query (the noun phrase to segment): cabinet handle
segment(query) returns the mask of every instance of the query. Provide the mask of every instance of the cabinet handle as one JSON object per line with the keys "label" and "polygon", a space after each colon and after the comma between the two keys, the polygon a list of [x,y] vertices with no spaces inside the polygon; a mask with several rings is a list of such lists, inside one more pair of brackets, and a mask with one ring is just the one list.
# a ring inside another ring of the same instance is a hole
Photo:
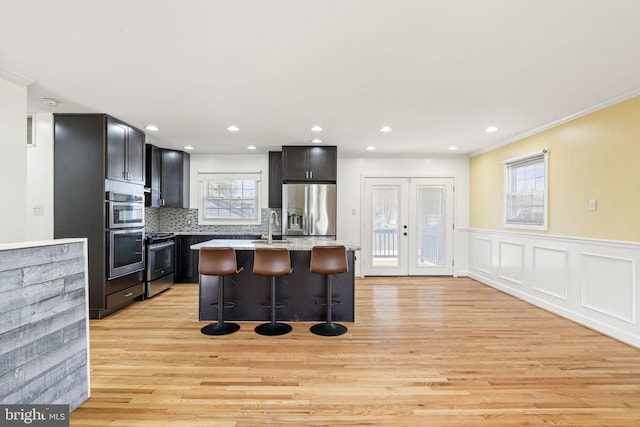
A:
{"label": "cabinet handle", "polygon": [[125,293],[124,297],[129,297],[133,295],[133,292],[130,292],[126,294]]}
{"label": "cabinet handle", "polygon": [[310,171],[309,174],[309,178],[312,179],[313,179],[313,171]]}

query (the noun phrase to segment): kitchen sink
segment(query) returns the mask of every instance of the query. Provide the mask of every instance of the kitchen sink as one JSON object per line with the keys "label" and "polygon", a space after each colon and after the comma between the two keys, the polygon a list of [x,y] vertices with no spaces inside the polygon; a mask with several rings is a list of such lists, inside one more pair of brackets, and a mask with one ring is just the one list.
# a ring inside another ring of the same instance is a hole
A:
{"label": "kitchen sink", "polygon": [[[271,244],[289,244],[294,243],[290,240],[280,240],[274,239]],[[268,241],[268,239],[259,239],[257,240],[253,240],[252,243],[258,243],[269,244]]]}

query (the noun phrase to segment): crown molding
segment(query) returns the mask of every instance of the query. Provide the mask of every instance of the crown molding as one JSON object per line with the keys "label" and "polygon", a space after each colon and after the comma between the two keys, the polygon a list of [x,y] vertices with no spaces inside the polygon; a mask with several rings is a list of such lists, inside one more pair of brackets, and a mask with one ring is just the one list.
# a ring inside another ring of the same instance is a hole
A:
{"label": "crown molding", "polygon": [[30,85],[34,81],[30,79],[8,70],[4,68],[0,67],[0,79],[4,80],[17,85],[21,87],[25,87]]}
{"label": "crown molding", "polygon": [[608,107],[640,95],[640,88],[636,88],[612,98],[606,100],[587,108],[567,116],[540,126],[497,143],[472,152],[469,155],[470,158],[496,149],[539,133],[565,123],[569,122],[578,118]]}

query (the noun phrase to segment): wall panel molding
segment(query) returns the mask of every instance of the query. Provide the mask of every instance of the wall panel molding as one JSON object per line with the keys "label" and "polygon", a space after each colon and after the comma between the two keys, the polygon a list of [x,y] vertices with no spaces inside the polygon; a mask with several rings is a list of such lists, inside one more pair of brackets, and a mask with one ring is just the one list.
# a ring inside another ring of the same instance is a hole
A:
{"label": "wall panel molding", "polygon": [[515,284],[523,286],[524,284],[524,250],[525,248],[523,244],[503,241],[499,241],[499,276],[500,278]]}
{"label": "wall panel molding", "polygon": [[471,253],[470,252],[471,264],[471,270],[474,270],[488,274],[491,274],[492,268],[492,243],[491,239],[479,238],[472,238]]}
{"label": "wall panel molding", "polygon": [[636,299],[636,283],[635,272],[636,268],[634,260],[630,259],[583,252],[581,256],[581,283],[582,305],[594,311],[632,323],[636,320],[635,304],[633,303]]}
{"label": "wall panel molding", "polygon": [[637,314],[640,309],[637,280],[640,257],[640,243],[556,236],[541,234],[473,229],[469,229],[469,276],[483,283],[636,347],[640,348],[640,325]]}
{"label": "wall panel molding", "polygon": [[532,288],[536,291],[567,301],[567,286],[568,252],[565,250],[533,245],[533,255]]}

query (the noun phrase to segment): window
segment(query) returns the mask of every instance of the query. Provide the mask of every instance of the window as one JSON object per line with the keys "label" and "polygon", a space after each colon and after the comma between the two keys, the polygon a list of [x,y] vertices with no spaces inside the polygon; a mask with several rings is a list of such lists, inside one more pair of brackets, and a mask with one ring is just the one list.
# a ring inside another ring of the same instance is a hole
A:
{"label": "window", "polygon": [[505,227],[544,230],[548,229],[547,213],[548,173],[548,151],[547,149],[518,158],[508,160],[504,162],[505,178]]}
{"label": "window", "polygon": [[260,194],[261,172],[255,173],[200,173],[200,199],[199,224],[217,224],[234,225],[260,224]]}

